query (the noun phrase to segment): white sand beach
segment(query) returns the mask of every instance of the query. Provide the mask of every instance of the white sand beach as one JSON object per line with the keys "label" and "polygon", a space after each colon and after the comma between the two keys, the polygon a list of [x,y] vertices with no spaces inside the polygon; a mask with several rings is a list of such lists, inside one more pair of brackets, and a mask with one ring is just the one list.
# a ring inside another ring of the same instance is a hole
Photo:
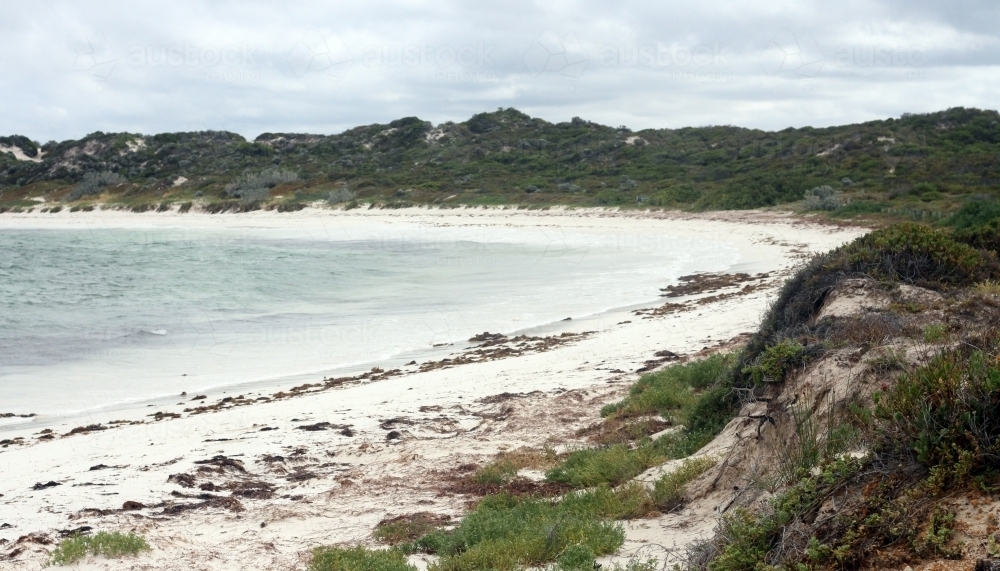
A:
{"label": "white sand beach", "polygon": [[[683,310],[643,316],[630,307],[552,326],[545,336],[590,332],[560,343],[464,364],[442,364],[421,372],[421,363],[402,367],[402,372],[322,387],[323,377],[308,382],[318,385],[292,392],[290,386],[210,393],[192,403],[193,393],[159,406],[90,414],[84,420],[49,427],[51,438],[31,419],[3,428],[0,440],[11,442],[0,448],[0,569],[41,569],[61,529],[134,530],[145,534],[154,551],[131,560],[85,559],[79,569],[304,569],[312,547],[331,544],[374,544],[372,530],[383,518],[421,511],[460,517],[471,497],[445,492],[449,478],[462,465],[485,462],[500,451],[550,445],[560,450],[586,443],[576,432],[598,421],[600,406],[619,398],[658,350],[689,356],[753,331],[788,272],[814,253],[827,251],[864,233],[862,228],[814,224],[782,213],[732,212],[703,214],[619,212],[604,210],[427,209],[334,211],[312,208],[293,213],[258,212],[218,215],[103,211],[0,215],[0,229],[59,228],[148,228],[167,231],[209,227],[293,228],[322,235],[360,224],[379,223],[390,237],[394,228],[507,229],[559,234],[565,231],[615,237],[623,248],[655,247],[657,237],[666,233],[730,242],[740,253],[739,272],[769,274],[743,293],[738,286],[669,301],[686,304]],[[712,512],[683,512],[627,523],[628,539],[620,559],[638,551],[656,558],[713,529]],[[231,498],[229,491],[207,492],[226,501],[197,498],[200,493],[241,482],[271,486],[270,491]],[[218,404],[217,410],[182,412],[186,408]],[[74,427],[101,426],[67,435]]]}

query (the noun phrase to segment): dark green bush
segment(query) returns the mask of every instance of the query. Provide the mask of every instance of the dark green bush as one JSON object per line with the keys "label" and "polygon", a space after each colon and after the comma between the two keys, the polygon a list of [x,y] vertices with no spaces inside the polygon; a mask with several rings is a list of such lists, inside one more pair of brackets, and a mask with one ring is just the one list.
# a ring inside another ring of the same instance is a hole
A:
{"label": "dark green bush", "polygon": [[986,463],[999,466],[1000,448],[1000,369],[995,349],[984,350],[965,348],[944,352],[925,366],[901,376],[886,392],[875,395],[876,402],[875,415],[881,422],[881,431],[887,447],[902,446],[916,454],[916,459],[927,466],[958,465],[962,454],[972,454],[973,469]]}
{"label": "dark green bush", "polygon": [[[1000,268],[995,255],[982,252],[954,240],[944,232],[912,223],[904,223],[877,230],[831,252],[816,257],[785,283],[756,333],[741,356],[741,364],[734,380],[734,387],[753,387],[752,368],[747,371],[767,348],[801,332],[818,312],[830,290],[845,278],[868,276],[890,285],[898,283],[915,284],[934,289],[969,285],[1000,276]],[[809,347],[807,351],[820,350]]]}
{"label": "dark green bush", "polygon": [[834,210],[830,215],[836,218],[849,218],[860,215],[880,213],[886,205],[879,202],[861,200],[849,203]]}
{"label": "dark green bush", "polygon": [[963,205],[960,210],[947,219],[947,223],[959,230],[981,226],[988,223],[993,220],[1000,218],[1000,202],[993,200],[971,200]]}
{"label": "dark green bush", "polygon": [[771,346],[766,349],[755,359],[754,363],[743,368],[742,372],[749,375],[757,385],[767,382],[783,382],[788,371],[803,364],[806,350],[802,345],[784,339],[779,343]]}
{"label": "dark green bush", "polygon": [[917,284],[927,286],[954,285],[959,286],[968,285],[996,275],[1000,271],[995,257],[989,257],[964,244],[955,241],[943,232],[912,223],[905,223],[878,230],[860,238],[845,248],[834,252],[831,267],[839,266],[851,273],[863,273],[884,281]]}
{"label": "dark green bush", "polygon": [[996,218],[982,225],[960,229],[953,234],[953,238],[957,241],[968,245],[976,249],[989,250],[995,253],[1000,251],[1000,218]]}

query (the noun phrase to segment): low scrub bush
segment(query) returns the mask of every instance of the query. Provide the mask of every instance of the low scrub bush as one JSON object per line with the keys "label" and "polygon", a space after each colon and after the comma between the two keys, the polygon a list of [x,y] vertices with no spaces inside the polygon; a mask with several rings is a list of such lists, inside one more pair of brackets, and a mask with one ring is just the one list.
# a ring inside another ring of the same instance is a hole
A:
{"label": "low scrub bush", "polygon": [[501,485],[509,483],[517,474],[518,468],[514,463],[508,460],[502,460],[489,464],[478,470],[474,477],[475,483],[486,485]]}
{"label": "low scrub bush", "polygon": [[686,484],[709,469],[716,463],[715,459],[707,457],[687,459],[675,470],[665,475],[655,482],[652,497],[654,503],[663,511],[670,511],[683,504]]}
{"label": "low scrub bush", "polygon": [[1000,468],[1000,429],[996,403],[1000,401],[1000,366],[998,362],[997,341],[993,340],[987,350],[965,348],[940,354],[927,365],[900,376],[889,390],[875,394],[875,415],[880,421],[885,447],[915,453],[917,460],[928,466],[945,465],[957,466],[963,454],[972,454],[974,462],[970,470],[988,465]]}
{"label": "low scrub bush", "polygon": [[827,185],[823,185],[807,190],[804,194],[804,206],[809,210],[827,210],[832,211],[838,209],[843,202],[843,192],[835,189]]}
{"label": "low scrub bush", "polygon": [[830,214],[834,218],[850,218],[861,215],[881,213],[883,209],[888,206],[884,203],[863,200],[850,203],[839,207]]}
{"label": "low scrub bush", "polygon": [[99,532],[93,535],[78,535],[62,540],[52,552],[49,561],[50,565],[67,565],[78,561],[88,555],[100,555],[110,558],[119,558],[129,555],[137,555],[152,549],[142,536],[134,533],[106,532]]}
{"label": "low scrub bush", "polygon": [[666,419],[684,422],[686,414],[698,400],[697,392],[711,387],[729,371],[735,361],[735,355],[731,353],[714,355],[702,360],[672,365],[660,371],[643,375],[631,388],[628,396],[621,402],[605,406],[601,411],[602,417],[627,418],[659,413]]}
{"label": "low scrub bush", "polygon": [[313,550],[309,571],[416,571],[416,567],[408,563],[404,554],[400,551],[394,549],[386,550],[373,550],[358,546],[353,548],[329,547],[320,547]]}
{"label": "low scrub bush", "polygon": [[328,192],[324,195],[324,199],[330,204],[336,204],[353,201],[357,196],[355,192],[351,191],[348,187],[345,186],[338,189]]}
{"label": "low scrub bush", "polygon": [[1000,218],[1000,202],[993,200],[972,200],[967,202],[954,214],[946,220],[946,223],[952,226],[957,230],[968,229],[984,225]]}
{"label": "low scrub bush", "polygon": [[[816,257],[785,283],[758,330],[741,355],[741,363],[732,380],[733,387],[746,388],[754,386],[754,374],[761,372],[754,368],[762,354],[769,348],[799,333],[807,332],[811,321],[822,306],[827,294],[842,280],[849,277],[868,276],[890,285],[901,283],[918,285],[932,289],[967,286],[1000,277],[1000,265],[994,255],[955,241],[942,231],[910,223],[905,223],[879,229],[833,251]],[[822,352],[822,347],[809,345],[805,353]]]}
{"label": "low scrub bush", "polygon": [[976,249],[987,250],[994,252],[1000,252],[1000,218],[996,218],[984,224],[960,229],[954,232],[953,237],[956,241],[966,244]]}
{"label": "low scrub bush", "polygon": [[[852,403],[853,411],[867,419],[860,423],[872,444],[870,454],[861,460],[826,453],[815,464],[818,468],[800,470],[793,484],[759,512],[739,508],[724,517],[716,538],[699,548],[694,568],[718,571],[782,568],[885,568],[878,559],[881,549],[888,547],[888,561],[955,558],[961,555],[961,546],[955,543],[956,518],[940,501],[963,489],[993,490],[1000,467],[1000,425],[996,403],[1000,401],[1000,336],[993,333],[985,339],[968,340],[956,349],[944,351],[923,366],[898,373],[895,382],[873,395],[874,409],[869,411]],[[836,497],[837,517],[816,517],[822,506]],[[837,441],[837,435],[826,439]]]}
{"label": "low scrub bush", "polygon": [[246,173],[227,184],[224,190],[224,195],[228,198],[237,198],[244,204],[249,204],[267,199],[270,194],[270,189],[280,184],[297,181],[298,175],[293,171],[272,167],[263,170],[259,173]]}
{"label": "low scrub bush", "polygon": [[108,171],[87,173],[83,177],[83,178],[66,197],[65,200],[69,202],[75,201],[87,196],[99,194],[104,187],[119,185],[127,182],[125,178],[118,174]]}
{"label": "low scrub bush", "polygon": [[535,499],[499,495],[486,498],[451,531],[435,531],[407,546],[409,551],[421,551],[439,555],[442,559],[428,568],[435,571],[469,571],[487,569],[504,571],[559,562],[564,566],[571,562],[579,569],[581,564],[593,569],[594,557],[615,552],[624,543],[624,532],[620,525],[599,516],[579,503],[569,502],[552,502]]}
{"label": "low scrub bush", "polygon": [[770,346],[757,356],[753,364],[743,368],[742,372],[749,375],[757,385],[770,382],[783,382],[787,373],[794,368],[804,364],[805,354],[805,348],[798,343],[784,340],[777,344]]}
{"label": "low scrub bush", "polygon": [[564,462],[546,472],[546,481],[567,484],[575,488],[583,488],[595,486],[602,483],[614,486],[630,480],[645,470],[668,459],[653,443],[647,442],[633,449],[622,443],[602,448],[577,450],[569,454]]}

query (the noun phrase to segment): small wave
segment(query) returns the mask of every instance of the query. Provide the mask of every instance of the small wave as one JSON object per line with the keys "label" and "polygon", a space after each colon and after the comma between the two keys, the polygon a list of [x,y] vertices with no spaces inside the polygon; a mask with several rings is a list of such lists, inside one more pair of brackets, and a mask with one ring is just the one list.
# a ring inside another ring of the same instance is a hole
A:
{"label": "small wave", "polygon": [[168,332],[164,329],[153,329],[155,330],[145,331],[148,333],[159,336],[166,336]]}

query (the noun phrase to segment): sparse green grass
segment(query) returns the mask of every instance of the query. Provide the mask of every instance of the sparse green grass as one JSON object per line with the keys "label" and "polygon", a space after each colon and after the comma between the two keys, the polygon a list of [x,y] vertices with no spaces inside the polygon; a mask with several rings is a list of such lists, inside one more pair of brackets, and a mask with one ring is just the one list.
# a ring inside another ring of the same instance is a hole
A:
{"label": "sparse green grass", "polygon": [[666,419],[683,423],[687,414],[699,398],[697,393],[711,386],[732,367],[736,356],[732,353],[713,355],[705,359],[681,364],[675,364],[660,371],[643,375],[632,387],[628,396],[620,402],[604,406],[601,411],[602,416],[613,418],[627,418],[659,413]]}
{"label": "sparse green grass", "polygon": [[585,488],[604,483],[614,486],[626,482],[650,467],[657,465],[668,459],[667,455],[657,448],[654,442],[646,442],[633,449],[622,443],[602,448],[576,450],[569,454],[564,462],[546,472],[546,480],[557,483],[567,484],[575,488]]}
{"label": "sparse green grass", "polygon": [[936,343],[945,340],[947,336],[948,328],[946,324],[931,324],[924,327],[922,332],[923,334],[923,340],[928,343]]}
{"label": "sparse green grass", "polygon": [[701,457],[702,458],[687,459],[675,470],[666,474],[655,482],[652,497],[655,504],[663,511],[669,511],[682,504],[686,484],[716,464],[715,458]]}
{"label": "sparse green grass", "polygon": [[351,548],[331,547],[320,547],[313,550],[309,571],[416,571],[416,567],[408,563],[404,554],[400,551],[395,549],[385,550],[374,550],[359,546]]}
{"label": "sparse green grass", "polygon": [[[436,530],[400,548],[405,552],[418,551],[440,555],[440,561],[429,568],[433,571],[468,571],[484,569],[505,571],[554,564],[554,569],[593,569],[594,557],[615,552],[624,542],[623,529],[612,520],[639,518],[675,508],[683,502],[684,486],[714,464],[713,460],[703,458],[684,462],[678,469],[660,478],[652,489],[639,482],[630,482],[615,489],[603,482],[590,489],[569,493],[559,500],[518,497],[503,494],[487,497],[452,530]],[[636,571],[651,569],[649,561],[632,561],[627,566],[614,568]]]}
{"label": "sparse green grass", "polygon": [[603,407],[601,415],[611,419],[631,418],[658,413],[675,423],[684,423],[684,428],[653,440],[641,439],[635,447],[622,444],[572,451],[560,464],[546,472],[546,480],[566,484],[576,488],[586,488],[603,484],[616,486],[628,481],[649,468],[661,464],[667,460],[687,457],[709,442],[730,419],[734,411],[726,384],[737,358],[737,353],[714,354],[704,360],[673,365],[655,373],[643,375],[622,401]]}
{"label": "sparse green grass", "polygon": [[517,474],[518,468],[514,463],[509,460],[502,459],[487,465],[482,468],[475,474],[474,479],[476,483],[486,485],[501,485],[509,483]]}
{"label": "sparse green grass", "polygon": [[394,546],[417,539],[436,530],[439,524],[446,522],[449,518],[423,512],[406,516],[385,520],[376,527],[374,537],[380,541]]}
{"label": "sparse green grass", "polygon": [[152,549],[142,536],[131,532],[127,533],[113,532],[99,532],[93,535],[78,535],[62,540],[50,555],[49,565],[67,565],[78,561],[88,555],[102,555],[109,558],[119,558],[129,555],[137,555]]}
{"label": "sparse green grass", "polygon": [[441,555],[440,561],[428,567],[433,571],[469,571],[486,569],[508,571],[557,562],[564,567],[571,563],[577,567],[584,562],[592,568],[594,557],[615,552],[624,543],[624,532],[620,525],[612,522],[579,502],[568,501],[556,502],[530,498],[518,498],[503,494],[486,498],[451,531],[436,531],[407,546],[410,551],[421,551]]}

